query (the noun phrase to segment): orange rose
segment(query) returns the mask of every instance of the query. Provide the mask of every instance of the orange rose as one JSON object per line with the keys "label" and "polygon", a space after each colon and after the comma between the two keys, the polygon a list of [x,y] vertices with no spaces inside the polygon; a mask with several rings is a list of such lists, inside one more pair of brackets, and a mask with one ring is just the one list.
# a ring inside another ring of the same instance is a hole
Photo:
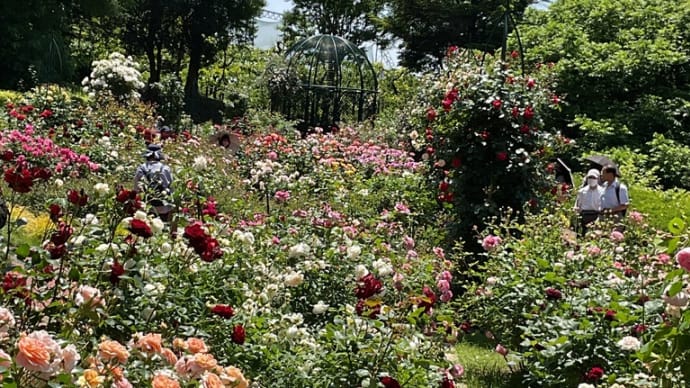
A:
{"label": "orange rose", "polygon": [[29,370],[38,371],[44,371],[50,368],[50,353],[41,341],[30,337],[24,337],[19,340],[18,345],[19,350],[16,358],[17,364]]}
{"label": "orange rose", "polygon": [[81,387],[86,386],[93,388],[99,387],[104,381],[105,377],[100,375],[96,370],[92,369],[88,369],[84,371],[84,374],[78,379],[78,383]]}
{"label": "orange rose", "polygon": [[179,382],[161,374],[157,374],[152,381],[152,388],[180,388],[180,386]]}
{"label": "orange rose", "polygon": [[173,348],[176,349],[187,349],[187,345],[185,341],[183,339],[179,338],[175,338],[173,341]]}
{"label": "orange rose", "polygon": [[124,378],[124,373],[122,369],[122,368],[114,366],[112,367],[109,368],[109,369],[112,375],[116,381]]}
{"label": "orange rose", "polygon": [[129,353],[125,347],[116,341],[111,340],[107,340],[99,344],[99,356],[106,362],[116,359],[119,363],[124,364],[126,363],[129,356]]}
{"label": "orange rose", "polygon": [[167,348],[163,348],[161,352],[161,356],[166,359],[167,362],[171,365],[175,365],[178,359],[174,352],[171,349]]}
{"label": "orange rose", "polygon": [[210,371],[216,368],[218,364],[213,355],[205,353],[197,353],[189,360],[187,364],[187,368],[192,375],[196,376],[200,376],[206,371]]}
{"label": "orange rose", "polygon": [[209,351],[205,343],[202,339],[196,338],[192,337],[194,338],[191,338],[187,339],[186,343],[188,350],[192,353],[205,353]]}
{"label": "orange rose", "polygon": [[222,376],[220,376],[222,381],[228,385],[235,388],[248,388],[249,384],[243,375],[240,369],[232,366],[224,368]]}
{"label": "orange rose", "polygon": [[160,334],[150,333],[140,338],[137,342],[137,347],[143,351],[147,353],[160,353],[162,349],[162,339]]}
{"label": "orange rose", "polygon": [[204,375],[202,380],[203,384],[203,388],[225,388],[225,386],[219,376],[213,373],[208,373]]}

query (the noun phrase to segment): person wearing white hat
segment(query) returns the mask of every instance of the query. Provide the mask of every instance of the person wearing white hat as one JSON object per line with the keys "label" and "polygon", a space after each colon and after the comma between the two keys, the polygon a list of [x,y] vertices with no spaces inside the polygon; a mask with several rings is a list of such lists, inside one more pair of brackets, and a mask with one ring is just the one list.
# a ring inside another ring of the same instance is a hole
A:
{"label": "person wearing white hat", "polygon": [[584,234],[587,229],[587,225],[597,220],[602,208],[602,197],[604,193],[604,189],[599,183],[600,174],[598,170],[592,169],[587,172],[586,178],[586,184],[581,188],[578,191],[575,203],[575,210],[580,216],[580,234]]}

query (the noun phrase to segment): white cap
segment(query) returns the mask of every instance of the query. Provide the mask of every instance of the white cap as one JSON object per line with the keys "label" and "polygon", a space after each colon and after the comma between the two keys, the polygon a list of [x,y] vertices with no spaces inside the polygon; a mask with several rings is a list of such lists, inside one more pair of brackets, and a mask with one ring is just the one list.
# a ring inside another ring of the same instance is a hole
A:
{"label": "white cap", "polygon": [[595,169],[590,169],[587,173],[586,178],[597,178],[597,180],[600,176],[600,174],[599,170]]}

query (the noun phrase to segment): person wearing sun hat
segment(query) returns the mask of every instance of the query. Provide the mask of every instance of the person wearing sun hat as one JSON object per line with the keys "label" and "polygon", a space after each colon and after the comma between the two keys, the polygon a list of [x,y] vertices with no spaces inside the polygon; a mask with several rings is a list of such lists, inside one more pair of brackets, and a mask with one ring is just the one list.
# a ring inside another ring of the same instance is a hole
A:
{"label": "person wearing sun hat", "polygon": [[168,221],[172,208],[171,204],[167,200],[170,194],[170,187],[173,180],[170,167],[163,163],[164,156],[160,145],[154,144],[149,144],[143,154],[146,161],[137,167],[134,179],[134,190],[144,194],[145,199],[152,207],[155,213],[164,221]]}
{"label": "person wearing sun hat", "polygon": [[604,193],[604,189],[599,183],[600,173],[597,169],[592,169],[587,172],[585,179],[586,183],[578,191],[575,203],[575,210],[579,215],[579,229],[581,236],[585,233],[588,225],[597,220],[602,208],[602,200]]}

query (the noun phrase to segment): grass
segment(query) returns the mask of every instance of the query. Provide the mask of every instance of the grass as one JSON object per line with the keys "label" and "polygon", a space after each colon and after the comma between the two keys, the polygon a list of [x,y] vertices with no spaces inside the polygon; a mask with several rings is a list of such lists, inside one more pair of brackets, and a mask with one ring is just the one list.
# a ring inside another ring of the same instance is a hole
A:
{"label": "grass", "polygon": [[468,388],[489,388],[494,387],[498,388],[515,386],[514,381],[516,375],[513,374],[505,358],[494,351],[492,346],[482,337],[476,336],[468,338],[470,339],[455,346],[455,354],[448,357],[451,362],[460,364],[464,367],[465,371],[464,377],[459,382]]}
{"label": "grass", "polygon": [[678,189],[664,191],[660,190],[643,187],[637,187],[633,185],[630,189],[631,208],[647,215],[647,222],[651,225],[662,230],[668,231],[668,225],[669,221],[676,217],[685,218],[687,223],[687,217],[690,213],[690,192]]}

